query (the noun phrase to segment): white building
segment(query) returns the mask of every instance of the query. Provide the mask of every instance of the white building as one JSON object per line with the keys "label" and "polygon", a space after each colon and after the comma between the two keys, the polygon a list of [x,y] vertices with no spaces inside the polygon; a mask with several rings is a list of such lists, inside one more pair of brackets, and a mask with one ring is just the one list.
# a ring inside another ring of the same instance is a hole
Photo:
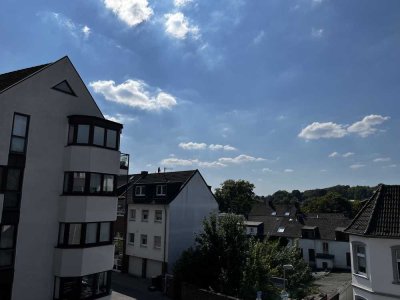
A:
{"label": "white building", "polygon": [[128,269],[130,274],[147,278],[159,275],[166,272],[171,272],[175,262],[180,256],[182,252],[194,244],[195,234],[201,232],[203,219],[211,213],[218,211],[218,205],[209,187],[198,170],[161,173],[151,173],[143,172],[131,177],[128,189],[128,219],[126,253],[129,257],[129,264]]}
{"label": "white building", "polygon": [[387,300],[400,299],[400,185],[380,185],[378,189],[373,196],[369,199],[361,210],[356,216],[346,231],[350,236],[352,260],[352,283],[355,300]]}
{"label": "white building", "polygon": [[105,119],[68,57],[64,57],[56,62],[0,75],[0,299],[26,300],[75,299],[109,299],[114,249],[112,242],[112,229],[116,216],[117,201],[116,192],[116,179],[119,172],[119,138],[122,125]]}

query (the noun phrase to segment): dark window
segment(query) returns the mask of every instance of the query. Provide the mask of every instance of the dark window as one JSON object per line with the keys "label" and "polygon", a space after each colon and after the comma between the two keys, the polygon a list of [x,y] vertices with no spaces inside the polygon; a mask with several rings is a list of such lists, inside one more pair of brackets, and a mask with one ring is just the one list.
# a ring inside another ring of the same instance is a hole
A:
{"label": "dark window", "polygon": [[308,250],[309,254],[309,261],[311,262],[315,262],[315,251],[314,249],[310,249]]}
{"label": "dark window", "polygon": [[106,146],[109,148],[116,148],[117,144],[117,134],[115,130],[112,130],[108,129],[107,132],[107,141]]}
{"label": "dark window", "polygon": [[92,244],[96,243],[97,239],[98,225],[98,223],[90,223],[86,224],[86,234],[85,243],[88,244]]}
{"label": "dark window", "polygon": [[90,193],[100,193],[101,191],[102,181],[101,174],[92,173],[90,176]]}
{"label": "dark window", "polygon": [[88,144],[89,142],[89,134],[90,126],[88,125],[78,125],[77,128],[77,135],[76,142],[79,144]]}
{"label": "dark window", "polygon": [[136,186],[135,189],[135,196],[144,196],[145,194],[145,186]]}
{"label": "dark window", "polygon": [[51,88],[53,89],[73,96],[76,96],[75,92],[74,92],[69,84],[66,80],[65,80]]}
{"label": "dark window", "polygon": [[60,223],[59,231],[58,246],[64,248],[77,248],[89,246],[94,246],[110,244],[112,243],[111,232],[112,232],[112,228],[111,222],[93,222],[89,223]]}
{"label": "dark window", "polygon": [[6,189],[6,190],[11,191],[19,191],[20,189],[20,183],[21,171],[20,169],[8,168],[7,174]]}
{"label": "dark window", "polygon": [[140,245],[142,247],[147,247],[147,235],[142,234],[141,236],[141,240]]}
{"label": "dark window", "polygon": [[157,222],[162,222],[162,210],[155,210],[155,217],[154,221]]}
{"label": "dark window", "polygon": [[329,252],[329,244],[327,242],[323,242],[323,252],[324,254],[328,254]]}
{"label": "dark window", "polygon": [[29,117],[28,116],[15,113],[14,116],[13,128],[12,133],[11,141],[10,152],[23,153],[25,153],[27,136],[28,130],[29,121]]}
{"label": "dark window", "polygon": [[69,224],[68,243],[68,245],[80,245],[81,243],[81,238],[82,224],[78,223],[71,223],[73,224]]}
{"label": "dark window", "polygon": [[166,195],[166,191],[167,187],[166,185],[157,185],[156,188],[156,195],[159,196],[164,196]]}
{"label": "dark window", "polygon": [[97,173],[83,172],[66,172],[64,179],[64,194],[86,194],[114,196],[115,190],[116,176],[114,175]]}
{"label": "dark window", "polygon": [[100,146],[104,146],[105,129],[101,127],[95,126],[94,127],[93,144],[96,145]]}
{"label": "dark window", "polygon": [[149,217],[149,210],[142,210],[142,222],[147,222]]}
{"label": "dark window", "polygon": [[85,190],[85,186],[86,174],[82,172],[74,172],[73,175],[72,192],[84,192]]}
{"label": "dark window", "polygon": [[106,242],[111,240],[110,229],[110,222],[103,222],[101,223],[100,224],[100,234],[99,241],[102,242]]}
{"label": "dark window", "polygon": [[392,254],[393,268],[394,282],[396,283],[400,283],[400,246],[393,246],[392,249]]}
{"label": "dark window", "polygon": [[351,257],[349,252],[347,252],[346,255],[346,265],[350,267],[351,265]]}
{"label": "dark window", "polygon": [[6,208],[18,208],[19,204],[19,200],[20,194],[16,192],[5,192],[4,196],[4,200],[3,207]]}
{"label": "dark window", "polygon": [[12,265],[14,251],[15,235],[16,231],[14,225],[1,225],[0,228],[0,267],[3,267]]}
{"label": "dark window", "polygon": [[104,175],[103,186],[103,191],[106,192],[113,192],[114,188],[114,175]]}
{"label": "dark window", "polygon": [[135,234],[133,233],[129,233],[129,244],[135,245],[134,244],[135,238]]}

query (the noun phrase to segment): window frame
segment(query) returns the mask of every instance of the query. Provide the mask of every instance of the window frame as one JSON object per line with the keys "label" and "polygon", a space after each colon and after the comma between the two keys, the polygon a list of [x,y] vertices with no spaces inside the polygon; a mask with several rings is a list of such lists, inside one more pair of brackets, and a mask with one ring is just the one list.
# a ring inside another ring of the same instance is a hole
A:
{"label": "window frame", "polygon": [[136,221],[136,209],[129,209],[129,220],[132,221]]}
{"label": "window frame", "polygon": [[165,184],[159,184],[157,185],[156,186],[156,196],[166,196],[167,194],[167,185]]}
{"label": "window frame", "polygon": [[144,185],[136,185],[135,188],[135,196],[145,196],[146,188]]}
{"label": "window frame", "polygon": [[[147,248],[148,244],[148,235],[146,234],[141,234],[140,237],[140,247]],[[146,243],[145,244],[141,242],[144,240],[142,239],[144,238],[146,239]]]}
{"label": "window frame", "polygon": [[[365,243],[357,241],[353,241],[355,242],[352,242],[353,262],[353,274],[359,276],[366,278],[368,278],[368,272],[367,253],[367,248]],[[359,268],[359,257],[363,257],[365,261],[365,272],[360,271]],[[358,252],[358,247],[363,247],[364,249],[364,254]]]}
{"label": "window frame", "polygon": [[[393,284],[400,284],[400,245],[396,245],[391,247],[392,259],[393,281]],[[398,251],[398,255],[397,253]]]}
{"label": "window frame", "polygon": [[[72,171],[64,172],[63,195],[83,195],[106,196],[117,196],[117,175],[112,174],[92,172]],[[74,173],[85,173],[84,190],[82,191],[73,191],[74,177]],[[91,183],[92,183],[91,179],[92,175],[100,175],[100,190],[98,193],[97,191],[93,192],[91,190]],[[104,187],[105,181],[106,176],[113,176],[113,191],[104,191]]]}
{"label": "window frame", "polygon": [[[141,222],[147,222],[149,221],[150,213],[149,209],[142,209],[141,212]],[[147,216],[146,220],[144,217],[144,213],[147,212]]]}
{"label": "window frame", "polygon": [[[162,245],[162,237],[160,236],[154,236],[153,239],[153,248],[159,250],[161,249]],[[159,245],[157,248],[156,243],[156,238],[159,238]]]}
{"label": "window frame", "polygon": [[[13,121],[11,129],[10,142],[9,149],[9,153],[22,155],[26,155],[27,147],[29,132],[30,119],[30,115],[25,114],[17,112],[14,112],[13,119]],[[27,119],[25,131],[25,136],[22,136],[15,134],[14,135],[14,131],[15,119],[17,115],[20,116],[26,117]],[[22,152],[18,151],[13,151],[12,148],[12,144],[13,138],[25,139],[24,140],[24,148]]]}
{"label": "window frame", "polygon": [[[110,221],[106,221],[104,222],[87,222],[83,223],[73,222],[70,223],[62,222],[59,223],[58,237],[57,248],[67,249],[70,248],[87,248],[101,246],[105,245],[109,245],[113,243],[113,230],[114,222]],[[80,235],[80,239],[78,244],[69,244],[69,239],[70,225],[73,224],[81,224]],[[95,242],[88,243],[86,240],[87,230],[87,224],[97,223],[96,230],[96,238]],[[100,240],[101,223],[109,223],[109,229],[108,240],[104,241]]]}
{"label": "window frame", "polygon": [[327,242],[323,242],[322,245],[323,254],[329,254],[329,243]]}
{"label": "window frame", "polygon": [[1,242],[2,236],[2,232],[3,232],[2,228],[6,226],[11,226],[13,227],[12,234],[12,242],[10,247],[1,247],[1,243],[0,244],[0,252],[7,253],[11,254],[10,255],[10,259],[9,264],[0,265],[0,269],[2,268],[6,268],[11,266],[14,264],[15,248],[16,243],[17,227],[15,224],[0,224],[0,242]]}
{"label": "window frame", "polygon": [[[155,210],[154,217],[154,222],[157,223],[162,223],[163,219],[163,210]],[[160,213],[161,215],[161,217],[159,218],[157,218],[157,214]]]}
{"label": "window frame", "polygon": [[[129,245],[134,246],[135,242],[135,233],[129,233],[128,237],[129,235],[128,243]],[[133,240],[132,242],[132,238],[133,236]]]}

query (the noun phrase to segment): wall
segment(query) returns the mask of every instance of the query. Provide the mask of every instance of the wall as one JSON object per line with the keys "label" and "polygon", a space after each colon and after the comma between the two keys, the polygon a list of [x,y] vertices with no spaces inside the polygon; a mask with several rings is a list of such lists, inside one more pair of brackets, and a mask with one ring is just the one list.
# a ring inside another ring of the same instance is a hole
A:
{"label": "wall", "polygon": [[[29,130],[26,165],[23,184],[17,242],[15,269],[13,287],[13,299],[17,300],[22,299],[41,300],[53,298],[54,268],[53,259],[55,248],[57,244],[58,226],[59,195],[63,192],[64,152],[67,141],[68,125],[67,115],[77,114],[90,115],[102,117],[101,113],[81,80],[66,57],[31,78],[0,94],[0,164],[7,164],[11,130],[14,112],[20,112],[31,116]],[[66,79],[79,97],[73,97],[50,88]]]}
{"label": "wall", "polygon": [[213,212],[218,212],[218,205],[213,195],[199,173],[197,172],[187,184],[184,188],[170,205],[169,231],[168,272],[172,272],[172,269],[175,262],[180,256],[182,252],[194,244],[195,236],[197,233],[201,232],[203,220]]}
{"label": "wall", "polygon": [[[366,245],[367,267],[367,278],[363,277],[359,275],[353,274],[352,278],[353,286],[360,287],[353,289],[356,295],[356,290],[361,294],[363,288],[365,292],[370,291],[383,295],[368,295],[367,299],[390,299],[390,295],[394,295],[398,298],[400,294],[400,284],[393,284],[393,271],[391,246],[400,246],[400,239],[388,239],[368,238],[351,235],[350,238],[351,243],[356,241],[364,243]],[[353,258],[353,252],[352,254],[352,260]]]}

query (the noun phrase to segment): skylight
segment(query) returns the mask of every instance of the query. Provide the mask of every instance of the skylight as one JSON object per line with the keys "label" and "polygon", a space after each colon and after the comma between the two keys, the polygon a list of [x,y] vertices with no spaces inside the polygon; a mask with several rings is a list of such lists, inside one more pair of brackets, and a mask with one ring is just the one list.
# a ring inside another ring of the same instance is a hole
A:
{"label": "skylight", "polygon": [[282,233],[284,232],[285,228],[286,227],[282,227],[282,226],[278,228],[277,231],[277,232]]}

